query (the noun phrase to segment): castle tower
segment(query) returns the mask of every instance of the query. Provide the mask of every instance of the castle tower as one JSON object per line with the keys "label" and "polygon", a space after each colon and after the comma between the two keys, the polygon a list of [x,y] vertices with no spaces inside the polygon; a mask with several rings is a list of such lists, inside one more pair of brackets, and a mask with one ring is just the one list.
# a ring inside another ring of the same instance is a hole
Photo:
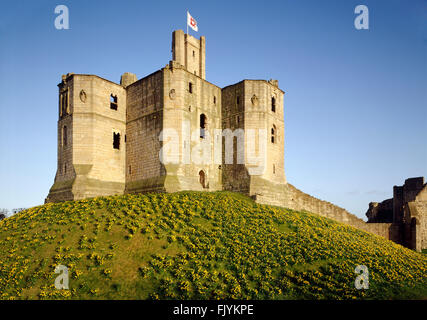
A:
{"label": "castle tower", "polygon": [[93,75],[73,74],[66,74],[59,85],[58,153],[58,165],[54,183],[45,202],[50,202],[81,199],[91,197],[123,193],[125,184],[126,128],[126,91],[122,86]]}
{"label": "castle tower", "polygon": [[172,35],[172,60],[177,62],[183,66],[184,66],[187,71],[198,76],[203,79],[206,79],[205,64],[205,52],[206,41],[204,36],[201,36],[199,40],[181,30],[175,30]]}
{"label": "castle tower", "polygon": [[[127,129],[126,184],[125,193],[145,192],[149,191],[172,192],[183,190],[222,190],[220,163],[196,163],[191,157],[192,148],[204,139],[200,134],[202,127],[212,135],[215,128],[221,129],[221,89],[205,80],[205,38],[196,39],[186,34],[181,30],[173,31],[172,44],[172,61],[163,68],[127,86]],[[175,157],[176,162],[163,161],[171,155]],[[162,161],[159,156],[163,149],[165,156]],[[176,133],[169,137],[170,132]],[[192,133],[198,135],[192,137]]]}
{"label": "castle tower", "polygon": [[[223,130],[230,129],[234,132],[239,129],[244,129],[244,158],[242,164],[234,155],[233,164],[228,164],[224,157],[223,182],[223,189],[246,193],[258,201],[271,204],[283,205],[286,181],[284,169],[284,93],[278,86],[277,80],[244,80],[238,83],[222,89],[222,122]],[[237,139],[234,143],[234,151],[239,148]]]}

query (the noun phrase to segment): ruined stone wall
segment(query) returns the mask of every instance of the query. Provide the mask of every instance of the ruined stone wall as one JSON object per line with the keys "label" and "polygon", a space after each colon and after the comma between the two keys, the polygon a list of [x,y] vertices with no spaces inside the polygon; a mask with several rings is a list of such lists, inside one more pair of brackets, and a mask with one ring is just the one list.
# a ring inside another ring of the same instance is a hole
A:
{"label": "ruined stone wall", "polygon": [[127,114],[126,116],[127,126],[126,173],[126,193],[136,192],[157,191],[165,191],[163,186],[165,171],[163,166],[160,162],[159,153],[161,146],[159,139],[159,135],[163,127],[163,74],[161,70],[135,82],[127,87]]}
{"label": "ruined stone wall", "polygon": [[407,178],[402,186],[393,186],[393,199],[388,199],[379,204],[375,203],[370,203],[370,207],[367,212],[368,222],[374,221],[378,222],[381,211],[386,213],[389,221],[390,214],[390,210],[392,210],[393,223],[390,228],[390,232],[389,239],[406,247],[419,251],[426,248],[427,244],[427,184],[424,184],[424,177]]}
{"label": "ruined stone wall", "polygon": [[388,239],[390,238],[390,231],[391,223],[367,223],[344,209],[329,202],[318,199],[299,190],[290,184],[287,184],[286,196],[284,206],[294,210],[303,210],[318,214],[325,217],[344,223],[363,230],[370,232]]}
{"label": "ruined stone wall", "polygon": [[416,250],[420,251],[427,248],[427,184],[425,184],[422,189],[415,197],[414,201],[408,202],[407,206],[411,220],[407,219],[408,223],[410,221],[412,227],[411,232],[412,244]]}
{"label": "ruined stone wall", "polygon": [[381,203],[373,202],[369,203],[369,208],[366,214],[369,223],[389,223],[393,222],[393,198],[382,201]]}

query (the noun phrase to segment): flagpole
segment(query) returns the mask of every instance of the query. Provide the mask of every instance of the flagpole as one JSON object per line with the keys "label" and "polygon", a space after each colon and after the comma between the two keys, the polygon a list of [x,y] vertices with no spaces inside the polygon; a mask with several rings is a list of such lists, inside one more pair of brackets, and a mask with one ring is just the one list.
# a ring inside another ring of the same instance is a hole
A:
{"label": "flagpole", "polygon": [[188,9],[187,12],[187,24],[186,22],[187,28],[187,36],[188,34]]}

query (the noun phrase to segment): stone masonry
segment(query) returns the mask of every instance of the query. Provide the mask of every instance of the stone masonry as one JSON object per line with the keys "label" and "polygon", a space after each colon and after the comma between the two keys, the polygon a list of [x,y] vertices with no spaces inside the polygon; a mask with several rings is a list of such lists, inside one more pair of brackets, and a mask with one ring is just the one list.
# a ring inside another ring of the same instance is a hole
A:
{"label": "stone masonry", "polygon": [[[314,212],[390,239],[406,237],[402,230],[409,227],[401,225],[398,229],[395,222],[386,220],[365,222],[341,208],[306,194],[287,183],[284,170],[284,92],[278,86],[278,80],[243,80],[235,84],[222,88],[206,81],[206,39],[202,36],[199,40],[177,29],[172,35],[172,60],[163,68],[139,80],[131,73],[123,73],[119,84],[94,75],[67,73],[59,84],[58,129],[58,159],[55,180],[45,202],[55,202],[118,194],[146,192],[174,192],[184,190],[208,191],[227,190],[244,193],[258,202]],[[413,227],[417,235],[416,245],[410,246],[419,250],[425,247],[425,202],[411,200],[395,214],[400,216],[417,217]],[[207,140],[208,161],[182,161],[189,157],[193,160],[193,150]],[[165,134],[172,130],[179,134],[179,139],[171,142],[172,137]],[[234,147],[231,159],[225,151],[227,145]],[[181,161],[161,161],[167,156]],[[399,237],[390,238],[392,232],[399,233]]]}
{"label": "stone masonry", "polygon": [[385,200],[382,203],[370,202],[368,211],[365,213],[368,218],[368,224],[375,223],[380,223],[391,224],[390,229],[390,234],[389,238],[397,243],[418,251],[427,248],[427,185],[424,181],[423,177],[406,179],[403,186],[394,186],[393,191],[393,198]]}

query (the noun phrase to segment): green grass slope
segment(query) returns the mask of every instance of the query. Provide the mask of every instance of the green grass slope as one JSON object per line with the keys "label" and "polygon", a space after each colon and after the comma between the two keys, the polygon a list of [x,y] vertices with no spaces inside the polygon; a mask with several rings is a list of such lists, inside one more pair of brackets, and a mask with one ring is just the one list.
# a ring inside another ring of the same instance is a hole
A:
{"label": "green grass slope", "polygon": [[[225,192],[208,193],[182,192],[174,194],[156,194],[103,197],[79,201],[45,205],[32,208],[0,222],[0,299],[273,299],[356,299],[427,298],[427,257],[376,236],[313,214],[257,204],[242,195]],[[70,290],[56,290],[54,284],[56,276],[55,267],[60,264],[68,266]],[[354,271],[357,265],[366,265],[369,269],[369,290],[356,290],[353,284],[357,276]]]}

